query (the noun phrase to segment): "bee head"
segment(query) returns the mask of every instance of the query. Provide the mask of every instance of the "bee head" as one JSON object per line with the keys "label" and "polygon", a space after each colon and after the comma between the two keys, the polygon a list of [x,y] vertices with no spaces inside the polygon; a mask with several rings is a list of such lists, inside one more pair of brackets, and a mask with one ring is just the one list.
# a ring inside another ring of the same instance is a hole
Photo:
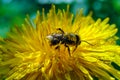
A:
{"label": "bee head", "polygon": [[45,37],[50,41],[51,41],[55,38],[51,35],[49,35]]}

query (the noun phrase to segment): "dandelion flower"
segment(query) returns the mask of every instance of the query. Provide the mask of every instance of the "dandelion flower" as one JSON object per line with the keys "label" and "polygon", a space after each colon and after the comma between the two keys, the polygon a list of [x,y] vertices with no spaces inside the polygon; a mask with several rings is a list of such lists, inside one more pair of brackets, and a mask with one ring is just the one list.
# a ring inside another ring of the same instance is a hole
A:
{"label": "dandelion flower", "polygon": [[[117,68],[116,70],[115,66],[111,64],[114,63],[118,66],[120,66],[120,46],[116,44],[116,40],[120,39],[114,34],[116,34],[118,29],[116,28],[115,24],[110,25],[109,23],[108,25],[109,18],[104,19],[103,21],[99,19],[95,21],[91,16],[91,14],[84,16],[81,10],[77,12],[76,16],[69,12],[69,6],[68,6],[66,11],[58,9],[56,12],[54,4],[48,13],[49,14],[44,14],[44,8],[41,13],[38,10],[36,18],[32,21],[31,21],[28,16],[25,20],[25,23],[20,28],[18,27],[14,27],[9,33],[7,38],[3,39],[4,38],[0,38],[0,79],[11,80],[94,80],[92,79],[109,80],[120,79],[120,72]],[[79,35],[81,41],[80,46],[79,44],[74,52],[71,52],[74,50],[75,46],[69,46],[70,50],[70,55],[64,44],[60,44],[60,49],[55,49],[55,46],[50,46],[50,43],[48,39],[46,39],[46,36],[55,33],[57,28],[61,28],[65,33],[73,33]]]}

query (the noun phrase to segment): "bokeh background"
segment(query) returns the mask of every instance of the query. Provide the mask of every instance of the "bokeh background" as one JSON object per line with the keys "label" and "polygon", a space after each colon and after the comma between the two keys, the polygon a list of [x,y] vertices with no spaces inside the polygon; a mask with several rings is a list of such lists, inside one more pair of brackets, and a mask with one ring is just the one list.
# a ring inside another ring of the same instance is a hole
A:
{"label": "bokeh background", "polygon": [[[24,19],[28,13],[30,17],[30,18],[34,18],[36,15],[37,10],[42,10],[42,8],[45,8],[46,12],[47,13],[51,7],[51,3],[52,4],[56,5],[56,8],[66,9],[66,5],[69,4],[70,6],[70,10],[74,15],[78,9],[83,8],[84,10],[84,15],[87,15],[91,10],[93,13],[93,17],[95,20],[99,18],[103,19],[102,20],[106,18],[106,17],[110,17],[110,19],[109,23],[112,24],[116,24],[119,30],[117,34],[119,37],[120,35],[120,0],[0,0],[0,36],[2,37],[6,37],[7,32],[9,32],[10,28],[11,28],[17,25],[20,26],[21,26],[22,23],[24,23]],[[120,43],[119,41],[118,44]]]}

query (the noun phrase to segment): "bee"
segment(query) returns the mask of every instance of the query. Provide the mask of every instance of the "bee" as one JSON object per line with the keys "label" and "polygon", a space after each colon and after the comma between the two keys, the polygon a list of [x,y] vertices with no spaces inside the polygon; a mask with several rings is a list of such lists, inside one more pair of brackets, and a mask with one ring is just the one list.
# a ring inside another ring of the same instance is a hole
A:
{"label": "bee", "polygon": [[[79,35],[73,33],[66,33],[61,28],[57,28],[58,31],[59,31],[59,33],[54,33],[47,36],[47,39],[50,41],[50,46],[56,46],[55,49],[60,49],[60,45],[63,44],[65,47],[67,47],[68,50],[68,52],[70,56],[70,49],[69,46],[71,45],[71,46],[75,46],[75,48],[73,49],[73,52],[77,49],[78,45],[80,45],[81,44],[81,40],[80,38]],[[57,45],[57,46],[56,45]]]}

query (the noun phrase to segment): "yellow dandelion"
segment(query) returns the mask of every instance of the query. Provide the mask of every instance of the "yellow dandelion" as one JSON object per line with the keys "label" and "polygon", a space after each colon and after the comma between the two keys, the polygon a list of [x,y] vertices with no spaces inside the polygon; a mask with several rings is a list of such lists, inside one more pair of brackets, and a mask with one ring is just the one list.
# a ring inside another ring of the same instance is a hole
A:
{"label": "yellow dandelion", "polygon": [[[81,9],[74,17],[69,11],[69,7],[68,5],[66,12],[65,10],[61,10],[55,11],[55,7],[54,4],[47,15],[44,12],[44,8],[42,12],[37,11],[37,15],[34,21],[31,21],[28,16],[25,20],[25,23],[23,24],[21,28],[15,27],[14,27],[8,35],[8,37],[4,39],[0,37],[0,79],[3,80],[91,80],[95,79],[104,80],[111,80],[120,79],[120,71],[116,69],[114,65],[110,64],[112,63],[117,64],[115,65],[120,66],[120,46],[116,44],[116,40],[120,39],[115,35],[117,31],[117,29],[114,24],[110,25],[109,23],[108,25],[109,18],[104,19],[106,20],[101,21],[101,18],[96,21],[93,20],[90,13],[87,17],[83,15]],[[70,41],[73,41],[73,45],[71,46],[72,42],[68,45],[68,41],[64,42],[63,43],[61,39],[60,42],[56,43],[56,41],[52,43],[51,41],[53,40],[55,36],[62,36],[62,40],[65,36],[69,37]],[[78,44],[77,45],[77,41],[82,42]],[[51,40],[47,39],[48,35]],[[61,29],[62,30],[57,30],[57,29]],[[79,39],[76,38],[78,37]]]}

